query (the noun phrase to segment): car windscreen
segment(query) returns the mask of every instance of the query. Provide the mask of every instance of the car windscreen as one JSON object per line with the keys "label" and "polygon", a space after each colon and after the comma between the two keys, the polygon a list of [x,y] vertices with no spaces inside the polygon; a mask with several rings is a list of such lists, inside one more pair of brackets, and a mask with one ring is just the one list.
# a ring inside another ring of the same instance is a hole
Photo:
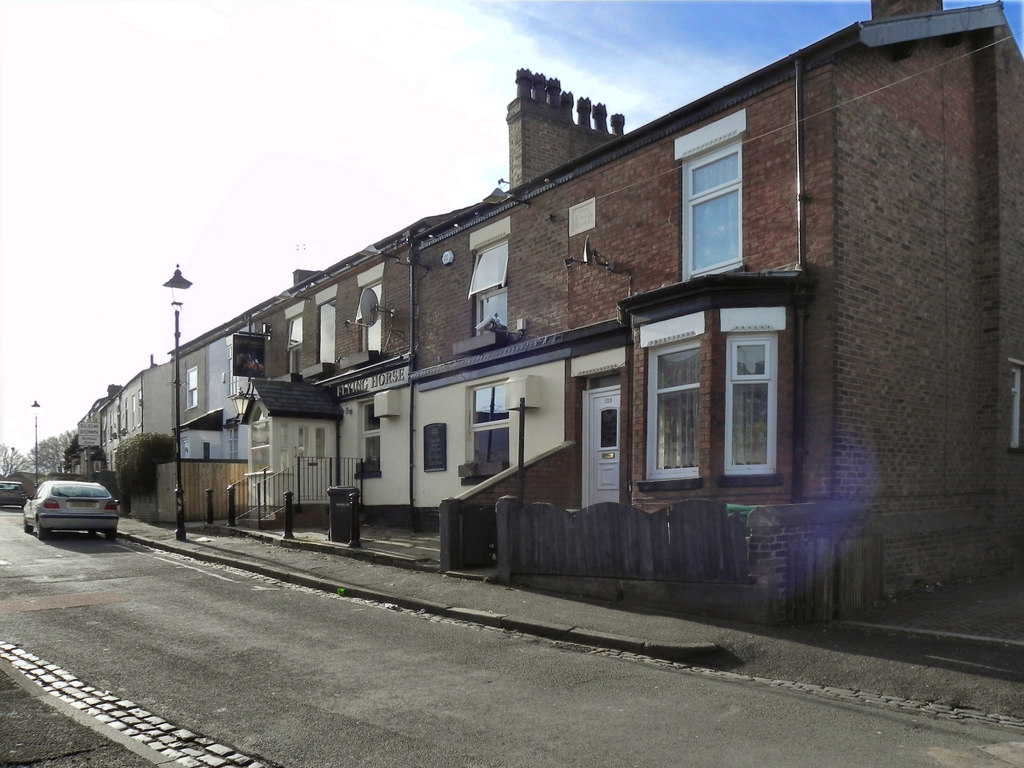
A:
{"label": "car windscreen", "polygon": [[106,498],[110,496],[109,492],[105,489],[101,487],[66,485],[56,485],[51,490],[50,495],[55,497],[70,498]]}
{"label": "car windscreen", "polygon": [[20,483],[0,483],[0,491],[19,491],[23,489]]}

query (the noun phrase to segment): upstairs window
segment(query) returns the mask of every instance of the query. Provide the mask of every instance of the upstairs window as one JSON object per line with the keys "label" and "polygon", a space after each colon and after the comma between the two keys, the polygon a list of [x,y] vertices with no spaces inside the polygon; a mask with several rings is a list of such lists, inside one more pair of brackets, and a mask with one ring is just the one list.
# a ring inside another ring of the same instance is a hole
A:
{"label": "upstairs window", "polygon": [[742,264],[741,241],[741,152],[739,144],[702,158],[686,167],[684,185],[686,211],[684,226],[684,253],[688,275],[692,276],[729,269]]}
{"label": "upstairs window", "polygon": [[364,317],[362,303],[357,307],[356,322],[360,324],[363,329],[363,335],[364,351],[381,352],[383,337],[382,330],[383,326],[380,309],[383,301],[382,284],[378,283],[364,287],[364,291],[371,291],[375,297],[375,307],[377,308],[372,317]]}
{"label": "upstairs window", "polygon": [[325,363],[333,363],[335,359],[336,313],[336,305],[334,301],[329,301],[318,305],[318,362]]}
{"label": "upstairs window", "polygon": [[186,378],[186,409],[194,408],[198,406],[198,367],[192,367],[187,369]]}
{"label": "upstairs window", "polygon": [[682,269],[684,279],[706,274],[724,271],[742,266],[742,137],[746,129],[745,109],[723,118],[675,140],[675,158],[682,161],[683,236],[682,249]]}
{"label": "upstairs window", "polygon": [[469,298],[475,301],[474,321],[477,333],[507,328],[508,321],[506,284],[508,255],[508,241],[480,250],[476,260],[469,293]]}
{"label": "upstairs window", "polygon": [[301,315],[290,319],[289,322],[287,353],[288,351],[288,371],[291,373],[297,373],[301,371],[302,365],[302,354],[303,324]]}

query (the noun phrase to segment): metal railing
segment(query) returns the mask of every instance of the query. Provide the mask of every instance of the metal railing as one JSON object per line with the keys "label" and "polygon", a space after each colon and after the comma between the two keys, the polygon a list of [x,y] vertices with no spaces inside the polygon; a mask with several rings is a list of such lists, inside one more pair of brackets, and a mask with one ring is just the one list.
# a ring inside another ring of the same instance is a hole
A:
{"label": "metal railing", "polygon": [[248,506],[237,517],[255,519],[258,527],[263,520],[272,516],[285,505],[285,493],[292,492],[295,511],[301,511],[303,504],[328,505],[327,488],[334,486],[362,487],[358,477],[363,459],[344,457],[338,459],[331,457],[297,457],[295,464],[277,472],[273,472],[267,467],[255,472],[247,473],[241,482],[248,487]]}

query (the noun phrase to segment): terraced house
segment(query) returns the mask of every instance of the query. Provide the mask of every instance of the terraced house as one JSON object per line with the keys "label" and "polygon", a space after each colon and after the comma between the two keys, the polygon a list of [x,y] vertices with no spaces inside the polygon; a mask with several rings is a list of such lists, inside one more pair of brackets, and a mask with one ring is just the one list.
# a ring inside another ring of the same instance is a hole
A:
{"label": "terraced house", "polygon": [[[491,509],[504,495],[608,516],[649,515],[687,500],[719,501],[742,517],[740,578],[704,589],[662,587],[646,601],[763,619],[832,617],[892,590],[1001,568],[1024,552],[1024,451],[1021,444],[1021,373],[1024,366],[1024,64],[999,3],[944,10],[939,0],[873,0],[872,16],[633,131],[603,106],[562,91],[560,81],[521,69],[508,113],[511,186],[483,202],[420,221],[322,272],[301,273],[284,301],[265,306],[251,321],[274,329],[248,412],[250,469],[281,468],[299,456],[354,457],[367,514],[412,527],[437,525],[439,507],[472,526],[460,509]],[[651,573],[661,545],[646,542],[619,571],[602,569],[606,550],[544,574],[516,559],[523,581],[620,597],[643,582],[686,580]],[[517,544],[499,524],[497,550]],[[601,550],[632,545],[599,538]],[[462,546],[447,530],[445,547]]]}

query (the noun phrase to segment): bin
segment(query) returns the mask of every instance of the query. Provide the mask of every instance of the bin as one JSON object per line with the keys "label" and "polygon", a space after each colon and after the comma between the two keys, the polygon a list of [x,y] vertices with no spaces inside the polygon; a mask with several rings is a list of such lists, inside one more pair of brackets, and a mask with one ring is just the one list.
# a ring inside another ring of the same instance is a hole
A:
{"label": "bin", "polygon": [[345,542],[351,547],[360,547],[359,518],[359,490],[354,487],[333,486],[327,489],[329,501],[329,540],[333,542]]}

